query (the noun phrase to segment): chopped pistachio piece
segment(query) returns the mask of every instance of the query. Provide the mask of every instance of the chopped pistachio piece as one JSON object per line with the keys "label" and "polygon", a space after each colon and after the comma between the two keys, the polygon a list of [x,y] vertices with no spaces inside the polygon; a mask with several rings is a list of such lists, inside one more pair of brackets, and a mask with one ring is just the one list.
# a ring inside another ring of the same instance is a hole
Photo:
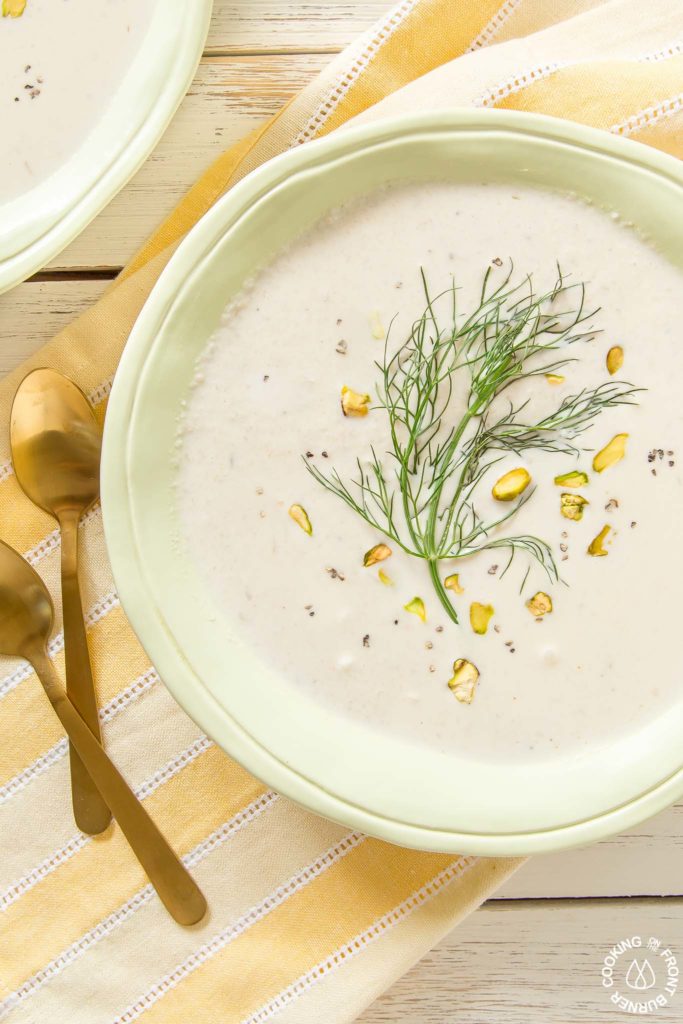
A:
{"label": "chopped pistachio piece", "polygon": [[551,373],[546,373],[545,377],[549,384],[556,386],[564,382],[565,378],[563,375]]}
{"label": "chopped pistachio piece", "polygon": [[585,472],[577,471],[573,471],[559,475],[554,478],[554,483],[559,486],[572,487],[579,487],[587,485],[589,480],[588,476]]}
{"label": "chopped pistachio piece", "polygon": [[605,525],[598,535],[592,540],[587,549],[588,554],[595,557],[602,557],[607,555],[608,553],[603,546],[607,536],[611,529],[610,525]]}
{"label": "chopped pistachio piece", "polygon": [[341,390],[341,403],[344,416],[351,416],[362,417],[367,415],[368,411],[368,405],[371,399],[370,395],[357,392],[347,386],[343,386]]}
{"label": "chopped pistachio piece", "polygon": [[15,18],[21,16],[24,12],[27,0],[2,0],[2,13],[3,17],[9,16]]}
{"label": "chopped pistachio piece", "polygon": [[444,583],[445,588],[452,591],[456,594],[460,594],[464,593],[464,588],[460,585],[459,574],[455,573],[445,578]]}
{"label": "chopped pistachio piece", "polygon": [[384,329],[378,311],[373,311],[370,317],[370,325],[373,338],[377,340],[384,340],[386,333]]}
{"label": "chopped pistachio piece", "polygon": [[510,471],[502,476],[494,485],[492,489],[493,498],[499,501],[510,501],[521,495],[531,482],[531,477],[529,473],[525,468],[520,467]]}
{"label": "chopped pistachio piece", "polygon": [[381,543],[374,546],[365,553],[363,560],[363,566],[368,567],[372,566],[390,557],[392,553],[392,549],[383,543]]}
{"label": "chopped pistachio piece", "polygon": [[394,584],[392,578],[385,573],[381,568],[378,572],[378,577],[381,583],[387,586],[393,586]]}
{"label": "chopped pistachio piece", "polygon": [[625,433],[615,435],[609,443],[594,456],[593,463],[593,467],[594,471],[600,473],[619,462],[625,456],[626,450],[626,441],[629,435]]}
{"label": "chopped pistachio piece", "polygon": [[483,635],[487,632],[489,622],[494,613],[494,609],[492,605],[476,602],[472,602],[470,609],[470,621],[472,629],[476,634]]}
{"label": "chopped pistachio piece", "polygon": [[526,602],[526,606],[535,617],[541,617],[553,611],[553,606],[551,597],[546,592],[537,592],[533,597]]}
{"label": "chopped pistachio piece", "polygon": [[453,664],[453,675],[447,684],[457,700],[462,703],[471,704],[474,697],[477,684],[479,677],[479,672],[475,665],[466,659],[457,659]]}
{"label": "chopped pistachio piece", "polygon": [[410,613],[418,616],[424,624],[426,621],[426,611],[424,603],[420,597],[416,596],[404,606],[404,609]]}
{"label": "chopped pistachio piece", "polygon": [[606,358],[606,367],[610,375],[613,375],[621,369],[624,359],[624,354],[622,346],[614,346],[608,350]]}
{"label": "chopped pistachio piece", "polygon": [[584,506],[590,503],[582,495],[567,493],[562,493],[560,497],[560,510],[563,517],[575,521],[580,521],[583,516]]}
{"label": "chopped pistachio piece", "polygon": [[304,508],[299,504],[292,504],[287,512],[297,525],[308,535],[312,535],[313,531],[312,525],[308,516]]}

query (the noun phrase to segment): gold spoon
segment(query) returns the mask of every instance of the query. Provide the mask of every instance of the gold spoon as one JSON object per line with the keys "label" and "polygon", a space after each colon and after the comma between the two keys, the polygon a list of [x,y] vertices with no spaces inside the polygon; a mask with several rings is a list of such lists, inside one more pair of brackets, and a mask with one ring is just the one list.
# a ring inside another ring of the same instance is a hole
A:
{"label": "gold spoon", "polygon": [[205,898],[192,878],[109,758],[68,697],[46,652],[46,644],[52,629],[54,616],[51,598],[42,580],[30,565],[11,547],[0,540],[0,654],[23,657],[33,666],[53,707],[78,754],[112,812],[162,901],[175,920],[182,925],[196,924],[207,912]]}
{"label": "gold spoon", "polygon": [[[102,742],[78,579],[78,524],[81,516],[98,497],[101,433],[90,404],[77,386],[54,370],[44,368],[32,371],[24,378],[15,395],[10,418],[10,435],[13,465],[18,482],[31,501],[58,520],[61,534],[61,572],[67,695],[96,738]],[[111,813],[72,745],[70,751],[72,799],[75,820],[81,831],[97,835],[109,825]]]}

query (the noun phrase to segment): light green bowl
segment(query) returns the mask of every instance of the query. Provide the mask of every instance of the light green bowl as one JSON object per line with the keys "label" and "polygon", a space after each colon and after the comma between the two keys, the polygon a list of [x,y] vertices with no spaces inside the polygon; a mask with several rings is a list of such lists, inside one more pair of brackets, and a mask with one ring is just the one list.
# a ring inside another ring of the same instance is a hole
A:
{"label": "light green bowl", "polygon": [[441,754],[339,717],[279,676],[216,607],[179,539],[171,455],[181,401],[186,397],[196,361],[229,299],[269,256],[333,206],[391,181],[426,180],[520,182],[580,193],[638,225],[671,260],[682,260],[683,174],[677,161],[644,146],[556,119],[504,112],[464,110],[403,118],[344,131],[289,152],[257,170],[223,197],[190,233],[162,275],[137,322],[121,362],[109,404],[103,455],[103,508],[108,547],[123,607],[164,681],[181,705],[225,750],[272,787],[318,813],[399,844],[434,850],[505,856],[544,851],[590,842],[633,825],[683,796],[683,703],[628,737],[606,742],[584,753],[560,756],[537,763],[512,764]]}

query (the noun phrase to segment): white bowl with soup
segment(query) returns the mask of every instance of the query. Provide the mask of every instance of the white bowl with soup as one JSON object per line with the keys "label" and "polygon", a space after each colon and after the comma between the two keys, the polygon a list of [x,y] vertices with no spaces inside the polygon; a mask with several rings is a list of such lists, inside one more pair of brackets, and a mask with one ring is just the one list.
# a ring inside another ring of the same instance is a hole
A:
{"label": "white bowl with soup", "polygon": [[558,120],[503,112],[459,111],[404,118],[348,130],[275,159],[238,185],[192,230],[158,283],[132,334],[114,385],[105,432],[103,502],[107,540],[124,608],[165,682],[184,707],[222,747],[270,785],[316,811],[394,842],[428,849],[510,855],[586,843],[640,821],[683,794],[683,658],[676,630],[683,593],[680,517],[683,506],[683,413],[680,408],[683,180],[678,162],[645,147]]}

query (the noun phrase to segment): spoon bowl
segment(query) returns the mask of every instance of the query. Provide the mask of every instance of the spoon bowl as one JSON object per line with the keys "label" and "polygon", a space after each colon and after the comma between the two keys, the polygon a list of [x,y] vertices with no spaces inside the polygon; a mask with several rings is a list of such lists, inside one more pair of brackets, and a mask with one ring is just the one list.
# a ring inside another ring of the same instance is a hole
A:
{"label": "spoon bowl", "polygon": [[99,496],[99,473],[101,432],[93,411],[85,395],[72,381],[50,368],[41,368],[31,372],[20,385],[13,403],[11,419],[11,443],[14,468],[23,490],[34,503],[59,520],[72,511],[82,514]]}
{"label": "spoon bowl", "polygon": [[45,645],[53,627],[54,613],[51,599],[36,571],[9,546],[0,541],[0,654],[11,656],[24,656],[38,644]]}

